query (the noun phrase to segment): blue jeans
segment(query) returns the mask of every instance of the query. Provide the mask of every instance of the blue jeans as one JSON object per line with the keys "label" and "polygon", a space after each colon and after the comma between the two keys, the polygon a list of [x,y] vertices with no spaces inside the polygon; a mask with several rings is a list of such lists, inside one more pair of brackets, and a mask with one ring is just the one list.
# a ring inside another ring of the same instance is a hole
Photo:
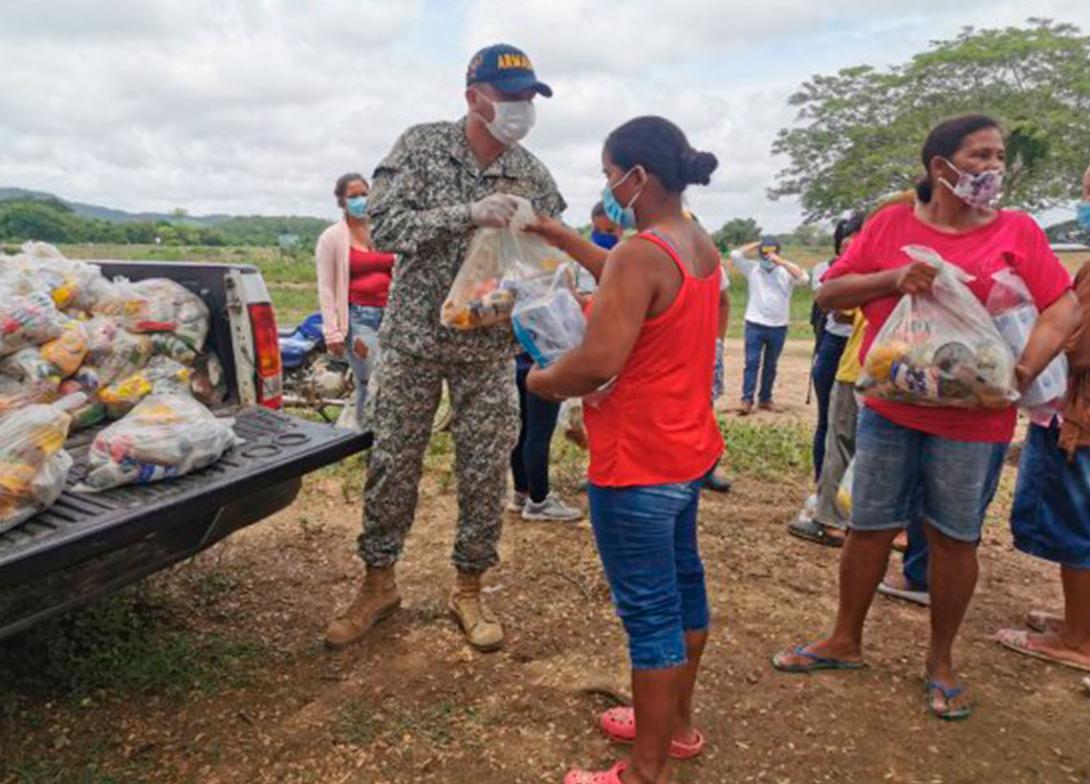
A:
{"label": "blue jeans", "polygon": [[[357,421],[362,421],[364,408],[367,397],[367,389],[372,370],[376,365],[379,353],[378,331],[383,319],[384,308],[368,307],[349,304],[349,330],[346,345],[346,355],[355,379],[356,391],[356,413]],[[367,349],[367,356],[363,359],[356,354],[355,347],[357,338],[362,340]]]}
{"label": "blue jeans", "polygon": [[978,542],[985,513],[997,489],[1007,444],[955,441],[897,425],[864,405],[859,416],[851,525],[854,530],[885,530],[908,527],[915,519],[922,520],[950,538],[966,542]]}
{"label": "blue jeans", "polygon": [[539,503],[545,500],[550,491],[549,474],[550,448],[552,438],[558,419],[560,404],[542,399],[526,389],[526,379],[532,365],[527,355],[521,355],[517,358],[516,379],[519,394],[520,422],[519,440],[511,455],[511,464],[515,491],[528,494],[532,502]]}
{"label": "blue jeans", "polygon": [[1022,552],[1074,569],[1090,569],[1090,448],[1077,449],[1071,461],[1058,444],[1059,428],[1054,424],[1047,428],[1036,425],[1030,426],[1020,460],[1016,489],[1011,515],[1011,524],[1015,547]]}
{"label": "blue jeans", "polygon": [[743,381],[742,401],[752,403],[757,385],[758,370],[760,369],[760,385],[759,400],[763,403],[771,402],[778,361],[786,340],[787,327],[770,327],[746,321],[744,337],[745,343],[745,363]]}
{"label": "blue jeans", "polygon": [[599,553],[618,614],[627,633],[632,667],[637,670],[670,668],[684,665],[687,660],[685,632],[706,630],[710,622],[703,567],[697,545],[697,516],[702,480],[685,483],[624,488],[589,487],[588,492],[592,525]]}
{"label": "blue jeans", "polygon": [[815,482],[819,480],[824,459],[825,445],[828,429],[828,417],[831,394],[840,360],[848,339],[826,332],[822,336],[815,353],[812,371],[812,376],[817,405],[817,425],[815,429],[812,448]]}

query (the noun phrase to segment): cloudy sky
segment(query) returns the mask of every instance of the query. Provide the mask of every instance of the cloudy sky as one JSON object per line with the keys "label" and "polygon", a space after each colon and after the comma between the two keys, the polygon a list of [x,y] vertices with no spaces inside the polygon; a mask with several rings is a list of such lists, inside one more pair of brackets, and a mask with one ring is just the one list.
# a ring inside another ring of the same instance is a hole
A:
{"label": "cloudy sky", "polygon": [[722,164],[710,187],[691,189],[690,204],[710,226],[736,216],[754,216],[769,230],[788,230],[800,222],[795,203],[769,201],[764,193],[783,164],[769,153],[775,133],[794,119],[786,98],[809,76],[857,64],[897,63],[962,27],[1022,24],[1028,16],[1044,16],[1090,29],[1090,4],[1083,0],[838,0],[670,0],[524,0],[445,2],[434,0],[0,0],[0,185],[48,190],[66,198],[134,210],[186,209],[193,213],[336,215],[330,192],[334,178],[346,169],[370,172],[405,126],[462,115],[464,67],[473,51],[501,40],[524,47],[557,95],[539,104],[537,127],[526,144],[550,167],[570,204],[567,220],[580,225],[602,186],[599,162],[600,142],[611,128],[636,114],[659,113],[677,121],[696,146],[716,152]]}

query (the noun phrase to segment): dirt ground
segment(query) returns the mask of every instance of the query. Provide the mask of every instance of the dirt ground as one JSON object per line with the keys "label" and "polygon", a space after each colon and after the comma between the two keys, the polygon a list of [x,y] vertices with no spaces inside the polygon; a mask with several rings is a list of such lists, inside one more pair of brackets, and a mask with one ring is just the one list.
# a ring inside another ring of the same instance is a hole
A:
{"label": "dirt ground", "polygon": [[[10,771],[8,781],[77,781],[90,758],[103,771],[143,771],[92,780],[215,784],[271,782],[398,784],[417,781],[486,784],[559,782],[571,764],[605,767],[624,753],[596,732],[595,715],[627,692],[626,651],[587,525],[528,524],[512,519],[504,532],[502,565],[490,575],[489,599],[506,624],[510,642],[499,654],[484,656],[468,651],[444,610],[455,509],[454,487],[430,474],[424,479],[418,516],[401,570],[405,606],[365,642],[343,653],[327,653],[320,643],[325,624],[351,598],[362,572],[352,549],[359,524],[358,491],[328,473],[310,477],[296,505],[157,579],[189,628],[207,635],[252,635],[267,653],[250,664],[244,684],[175,698],[103,691],[80,703],[26,701],[0,740],[4,760],[63,759],[62,775],[46,780]],[[773,479],[754,477],[743,464],[730,466],[735,489],[728,497],[704,496],[700,529],[715,623],[698,691],[697,717],[709,740],[704,757],[676,767],[678,782],[885,782],[935,784],[970,782],[1090,782],[1090,749],[1086,728],[1090,702],[1076,673],[1008,653],[989,638],[1000,626],[1016,624],[1028,608],[1059,606],[1055,570],[1013,551],[1006,523],[1012,476],[1009,468],[981,549],[982,577],[958,647],[961,671],[975,698],[976,714],[967,722],[949,726],[927,716],[921,678],[928,626],[927,612],[877,597],[870,616],[867,643],[867,671],[792,677],[772,671],[767,660],[780,647],[814,638],[828,628],[836,606],[837,552],[788,538],[783,530],[808,490],[803,471]],[[810,350],[802,341],[790,343],[783,362],[777,400],[789,410],[757,420],[811,420],[813,413],[803,402]],[[230,575],[231,584],[211,602],[197,588],[214,575]],[[736,405],[739,363],[730,361],[728,404]],[[576,499],[573,477],[562,477],[560,491]]]}

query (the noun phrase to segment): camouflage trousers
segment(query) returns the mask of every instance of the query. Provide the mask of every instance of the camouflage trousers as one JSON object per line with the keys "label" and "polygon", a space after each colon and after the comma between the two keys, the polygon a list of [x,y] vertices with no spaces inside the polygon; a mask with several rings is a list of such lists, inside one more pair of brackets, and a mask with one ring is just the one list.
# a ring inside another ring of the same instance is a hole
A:
{"label": "camouflage trousers", "polygon": [[370,384],[367,416],[375,438],[370,454],[364,496],[363,531],[359,538],[359,552],[365,563],[378,568],[392,566],[399,558],[416,512],[423,461],[442,392],[442,382],[446,380],[451,396],[458,504],[458,519],[452,561],[460,571],[481,572],[497,564],[510,453],[518,440],[519,412],[513,360],[463,364],[436,363],[387,348],[381,355]]}

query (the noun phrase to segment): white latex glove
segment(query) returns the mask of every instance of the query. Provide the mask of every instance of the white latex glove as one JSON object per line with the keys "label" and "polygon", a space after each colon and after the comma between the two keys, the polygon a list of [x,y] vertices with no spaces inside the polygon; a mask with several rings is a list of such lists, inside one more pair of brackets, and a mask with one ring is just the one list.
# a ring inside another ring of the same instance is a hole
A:
{"label": "white latex glove", "polygon": [[478,227],[506,228],[517,211],[518,204],[512,196],[505,194],[492,194],[470,205],[470,217],[473,224]]}

